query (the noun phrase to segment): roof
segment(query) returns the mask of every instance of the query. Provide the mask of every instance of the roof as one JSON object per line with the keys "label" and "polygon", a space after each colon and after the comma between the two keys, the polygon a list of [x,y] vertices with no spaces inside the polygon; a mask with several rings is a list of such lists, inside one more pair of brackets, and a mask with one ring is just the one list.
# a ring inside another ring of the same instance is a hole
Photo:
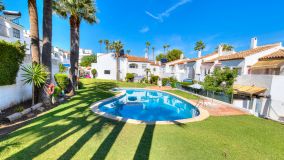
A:
{"label": "roof", "polygon": [[234,84],[236,85],[233,85],[234,94],[242,94],[251,96],[254,95],[258,95],[265,92],[266,90],[266,88],[254,86],[255,85],[251,86],[247,86],[241,85]]}
{"label": "roof", "polygon": [[[170,66],[173,66],[179,64],[183,64],[187,62],[189,60],[187,59],[180,59],[170,62],[173,64],[168,65]],[[169,61],[168,63],[170,63]],[[174,62],[175,63],[173,63],[173,62]]]}
{"label": "roof", "polygon": [[239,52],[232,54],[220,56],[218,59],[219,61],[234,60],[239,59],[243,59],[248,56],[261,52],[271,49],[275,47],[279,46],[279,44],[269,44],[271,45],[260,46],[256,48],[252,49]]}
{"label": "roof", "polygon": [[194,58],[190,59],[187,61],[188,63],[192,62],[196,62],[198,60],[206,58],[214,55],[218,54],[218,52],[214,52],[209,54],[208,54],[204,56],[198,58]]}
{"label": "roof", "polygon": [[284,59],[284,49],[281,49],[277,51],[272,53],[272,54],[265,56],[259,59],[259,60],[263,60],[276,59]]}
{"label": "roof", "polygon": [[126,59],[127,58],[129,62],[142,62],[149,63],[149,60],[147,58],[134,56],[126,55]]}
{"label": "roof", "polygon": [[273,59],[269,60],[263,60],[259,61],[255,64],[252,66],[250,67],[254,70],[261,69],[266,69],[268,68],[273,69],[277,69],[284,65],[284,59]]}

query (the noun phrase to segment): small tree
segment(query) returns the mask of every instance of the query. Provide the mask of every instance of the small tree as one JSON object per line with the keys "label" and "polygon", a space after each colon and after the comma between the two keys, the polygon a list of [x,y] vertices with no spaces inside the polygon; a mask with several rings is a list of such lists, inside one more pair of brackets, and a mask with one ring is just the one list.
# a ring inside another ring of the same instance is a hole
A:
{"label": "small tree", "polygon": [[32,91],[33,89],[32,96],[32,105],[36,104],[35,103],[35,96],[34,91],[35,87],[39,88],[44,86],[47,80],[47,78],[50,73],[48,72],[46,67],[40,64],[35,64],[31,65],[23,66],[22,69],[25,72],[22,75],[24,83],[24,84],[28,84],[32,85]]}
{"label": "small tree", "polygon": [[162,54],[157,55],[156,58],[157,61],[161,61],[161,59],[168,57],[166,55],[161,53]]}
{"label": "small tree", "polygon": [[146,79],[148,83],[149,77],[149,73],[152,71],[148,68],[145,69],[146,75]]}
{"label": "small tree", "polygon": [[180,50],[178,49],[174,49],[170,51],[169,51],[166,56],[166,57],[169,62],[172,61],[179,59],[180,59],[180,56],[184,53]]}
{"label": "small tree", "polygon": [[89,55],[91,56],[86,56],[82,57],[80,65],[84,67],[90,67],[93,62],[94,64],[97,60],[97,56],[95,55]]}
{"label": "small tree", "polygon": [[[228,94],[232,94],[232,87],[236,77],[237,77],[237,73],[238,73],[236,69],[232,70],[228,68],[223,68],[225,69],[215,69],[212,75],[207,75],[205,78],[203,85],[205,90],[219,92],[223,91],[224,92]],[[225,86],[223,85],[224,83],[225,85]]]}
{"label": "small tree", "polygon": [[97,73],[97,70],[96,69],[92,69],[91,71],[93,76],[93,78],[95,78]]}

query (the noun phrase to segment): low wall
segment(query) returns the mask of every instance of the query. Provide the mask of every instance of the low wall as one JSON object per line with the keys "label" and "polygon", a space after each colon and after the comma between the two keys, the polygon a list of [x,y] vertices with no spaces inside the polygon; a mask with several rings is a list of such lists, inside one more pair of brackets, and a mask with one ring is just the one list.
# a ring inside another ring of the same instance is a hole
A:
{"label": "low wall", "polygon": [[269,118],[275,120],[280,121],[284,121],[284,93],[283,95],[284,87],[284,76],[282,75],[245,75],[237,78],[237,80],[234,84],[247,85],[255,85],[255,86],[267,88],[267,90],[264,94],[268,96],[268,98],[256,98],[244,100],[242,99],[234,99],[234,100],[233,104],[238,107],[245,109],[249,111],[257,116],[261,116]]}

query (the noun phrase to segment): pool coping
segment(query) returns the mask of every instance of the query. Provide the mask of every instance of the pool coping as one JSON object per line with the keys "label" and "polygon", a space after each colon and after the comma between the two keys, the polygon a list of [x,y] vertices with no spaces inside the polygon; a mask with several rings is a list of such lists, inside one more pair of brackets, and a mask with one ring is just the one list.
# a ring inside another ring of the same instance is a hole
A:
{"label": "pool coping", "polygon": [[[99,106],[103,103],[108,102],[121,97],[125,95],[126,93],[126,91],[118,91],[120,92],[120,93],[112,97],[98,101],[94,103],[90,106],[90,109],[96,114],[103,117],[118,121],[121,121],[132,124],[182,124],[194,122],[202,121],[208,118],[209,116],[209,112],[199,107],[194,106],[199,110],[200,114],[197,116],[193,118],[189,118],[185,119],[168,121],[145,121],[132,119],[128,118],[124,118],[119,116],[115,116],[99,110]],[[159,92],[165,93],[179,98],[191,104],[193,103],[189,100],[185,98],[175,94],[168,92],[162,91],[158,91]],[[139,88],[132,88],[134,89],[149,90],[156,91],[158,90],[151,89]],[[118,88],[121,89],[133,89],[131,88]],[[115,92],[119,92],[117,91],[115,91]]]}

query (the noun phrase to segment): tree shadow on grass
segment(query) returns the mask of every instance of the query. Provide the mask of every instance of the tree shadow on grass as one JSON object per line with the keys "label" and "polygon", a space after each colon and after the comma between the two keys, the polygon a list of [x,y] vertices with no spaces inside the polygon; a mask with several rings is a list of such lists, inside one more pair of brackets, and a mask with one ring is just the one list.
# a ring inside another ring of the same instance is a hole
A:
{"label": "tree shadow on grass", "polygon": [[125,124],[124,122],[121,122],[119,123],[115,126],[111,132],[106,138],[97,150],[91,159],[95,160],[100,159],[105,159],[108,153],[113,145],[119,134],[123,128]]}
{"label": "tree shadow on grass", "polygon": [[[108,92],[109,89],[116,87],[116,83],[106,82],[100,82],[93,84],[86,88],[78,91],[77,95],[73,97],[65,103],[49,111],[43,115],[31,121],[30,124],[0,139],[4,143],[0,144],[1,151],[5,152],[5,148],[13,146],[15,139],[19,138],[23,139],[16,145],[24,147],[16,153],[14,153],[7,159],[32,159],[36,157],[41,154],[65,139],[75,134],[79,131],[86,127],[90,127],[90,129],[85,133],[71,146],[64,146],[66,147],[70,147],[59,159],[68,159],[73,157],[80,149],[93,135],[98,133],[102,130],[104,126],[109,125],[113,125],[117,123],[111,120],[104,118],[96,116],[89,108],[91,104],[97,101],[114,96],[114,93]],[[36,140],[31,144],[25,147],[25,143],[29,142],[25,140],[25,136],[31,136],[33,134],[40,138]]]}
{"label": "tree shadow on grass", "polygon": [[154,131],[155,125],[146,125],[145,129],[144,130],[143,134],[141,138],[138,146],[133,159],[136,160],[144,160],[149,159],[150,153],[152,142]]}

